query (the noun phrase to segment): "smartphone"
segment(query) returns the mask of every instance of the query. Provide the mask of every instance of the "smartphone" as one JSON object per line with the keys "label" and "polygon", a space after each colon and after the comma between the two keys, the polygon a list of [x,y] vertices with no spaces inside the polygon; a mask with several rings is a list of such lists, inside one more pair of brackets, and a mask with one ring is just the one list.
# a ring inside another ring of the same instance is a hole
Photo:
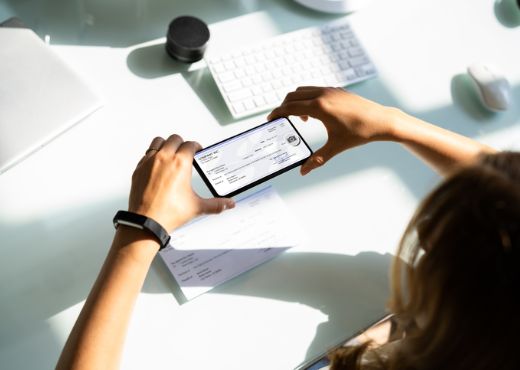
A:
{"label": "smartphone", "polygon": [[207,186],[215,197],[231,197],[283,173],[302,164],[313,152],[289,119],[284,117],[265,123],[198,151],[195,155],[193,164]]}

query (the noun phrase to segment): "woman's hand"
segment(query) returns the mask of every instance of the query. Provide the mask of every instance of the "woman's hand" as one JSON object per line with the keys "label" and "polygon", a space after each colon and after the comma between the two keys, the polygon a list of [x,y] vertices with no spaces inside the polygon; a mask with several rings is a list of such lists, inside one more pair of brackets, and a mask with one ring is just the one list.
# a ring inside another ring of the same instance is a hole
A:
{"label": "woman's hand", "polygon": [[195,152],[201,149],[200,144],[192,141],[184,141],[180,136],[173,134],[166,140],[157,136],[152,142],[144,157],[139,162],[132,177],[132,185],[129,200],[129,211],[150,217],[162,225],[166,230],[170,232],[198,215],[210,213],[219,213],[226,209],[235,207],[233,199],[220,198],[204,199],[198,196],[191,187],[192,163]]}
{"label": "woman's hand", "polygon": [[270,113],[268,119],[293,115],[300,116],[304,121],[310,116],[323,122],[328,134],[328,139],[325,145],[314,153],[302,166],[301,170],[302,176],[324,164],[330,159],[344,150],[376,140],[391,140],[393,136],[392,117],[397,110],[386,107],[339,88],[307,87],[299,87],[296,91],[289,93],[281,105]]}

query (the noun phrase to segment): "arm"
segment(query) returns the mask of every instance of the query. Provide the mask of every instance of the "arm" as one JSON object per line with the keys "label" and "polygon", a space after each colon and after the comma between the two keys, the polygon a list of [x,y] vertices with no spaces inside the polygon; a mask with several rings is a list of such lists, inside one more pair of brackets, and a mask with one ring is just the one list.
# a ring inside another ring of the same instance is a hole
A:
{"label": "arm", "polygon": [[[116,233],[114,240],[104,264],[66,343],[57,365],[57,369],[114,369],[118,366],[126,332],[134,305],[152,261],[159,248],[159,243],[144,231],[120,225]],[[193,142],[184,142],[178,135],[172,135],[167,140],[155,138],[150,147],[160,150],[149,150],[139,163],[133,175],[128,210],[153,218],[170,232],[195,216],[205,213],[218,213],[235,205],[231,199],[203,199],[194,193],[191,187],[191,176],[193,155],[201,146]]]}
{"label": "arm", "polygon": [[390,141],[399,142],[430,165],[441,174],[446,174],[458,165],[474,161],[481,152],[495,152],[492,148],[465,137],[410,116],[395,108],[386,107],[339,88],[300,87],[296,91],[289,93],[282,104],[269,115],[269,119],[284,116],[295,115],[300,116],[305,120],[310,116],[322,121],[328,133],[328,139],[325,145],[314,153],[304,164],[301,169],[303,175],[322,165],[334,156],[347,149],[374,141]]}
{"label": "arm", "polygon": [[414,117],[408,115],[400,111],[396,111],[393,120],[393,132],[394,140],[401,143],[408,149],[426,162],[438,172],[443,175],[450,173],[453,168],[462,164],[468,164],[475,161],[479,154],[486,153],[492,153],[497,150],[469,138],[426,122]]}

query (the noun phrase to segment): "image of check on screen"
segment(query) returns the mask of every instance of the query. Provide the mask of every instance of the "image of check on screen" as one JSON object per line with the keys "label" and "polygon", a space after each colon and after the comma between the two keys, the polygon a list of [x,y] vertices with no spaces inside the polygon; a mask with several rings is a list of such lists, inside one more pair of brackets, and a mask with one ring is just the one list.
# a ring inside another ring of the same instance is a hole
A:
{"label": "image of check on screen", "polygon": [[303,163],[312,153],[309,147],[292,124],[287,118],[281,118],[266,123],[197,152],[195,156],[196,168],[212,191],[216,196],[230,196],[272,177]]}

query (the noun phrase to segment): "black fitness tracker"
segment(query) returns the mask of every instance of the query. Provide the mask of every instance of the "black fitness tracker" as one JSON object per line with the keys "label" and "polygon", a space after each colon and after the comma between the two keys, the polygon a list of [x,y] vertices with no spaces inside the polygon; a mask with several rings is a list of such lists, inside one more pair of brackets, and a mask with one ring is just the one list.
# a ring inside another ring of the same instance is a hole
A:
{"label": "black fitness tracker", "polygon": [[132,227],[150,232],[153,236],[157,238],[160,244],[160,250],[164,249],[169,244],[170,238],[169,234],[159,223],[154,220],[150,218],[136,213],[120,210],[119,210],[114,217],[113,220],[114,227],[117,229],[119,225],[124,225]]}

